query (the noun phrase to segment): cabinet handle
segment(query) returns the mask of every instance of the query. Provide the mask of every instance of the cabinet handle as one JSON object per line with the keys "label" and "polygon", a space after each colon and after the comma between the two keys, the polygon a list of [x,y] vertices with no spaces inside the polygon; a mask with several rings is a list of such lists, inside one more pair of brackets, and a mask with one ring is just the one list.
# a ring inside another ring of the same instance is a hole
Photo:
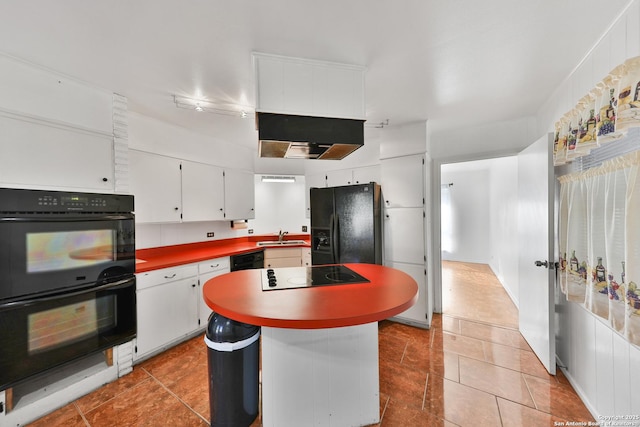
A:
{"label": "cabinet handle", "polygon": [[192,284],[192,287],[195,288],[196,286],[196,284]]}
{"label": "cabinet handle", "polygon": [[104,177],[102,179],[103,182],[107,182],[108,180],[108,178]]}
{"label": "cabinet handle", "polygon": [[385,216],[386,218],[390,218],[389,214],[386,214]]}
{"label": "cabinet handle", "polygon": [[177,211],[180,209],[177,207],[175,207],[174,210]]}
{"label": "cabinet handle", "polygon": [[209,266],[212,268],[216,268],[221,264],[216,264],[214,265]]}
{"label": "cabinet handle", "polygon": [[385,200],[385,203],[389,204],[390,203],[389,200]]}
{"label": "cabinet handle", "polygon": [[221,211],[223,211],[223,208],[218,209]]}
{"label": "cabinet handle", "polygon": [[170,276],[166,276],[165,274],[164,278],[166,279],[170,279],[176,277],[176,273],[174,273],[174,274]]}

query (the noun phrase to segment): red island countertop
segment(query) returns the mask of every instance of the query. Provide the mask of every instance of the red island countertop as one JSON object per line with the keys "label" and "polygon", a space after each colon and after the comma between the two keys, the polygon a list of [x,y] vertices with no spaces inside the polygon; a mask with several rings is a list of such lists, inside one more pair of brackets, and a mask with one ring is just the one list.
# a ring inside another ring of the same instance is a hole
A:
{"label": "red island countertop", "polygon": [[236,271],[218,276],[207,281],[203,289],[204,300],[212,310],[224,316],[237,321],[255,325],[281,328],[310,329],[328,328],[359,325],[382,320],[398,314],[411,307],[417,299],[418,293],[417,282],[407,274],[399,270],[379,265],[350,263],[344,265],[368,279],[371,283],[363,283],[266,291],[262,290],[260,269]]}
{"label": "red island countertop", "polygon": [[[249,236],[211,241],[141,249],[136,250],[136,273],[139,273],[186,264],[204,261],[211,259],[251,252],[271,247],[259,247],[256,242],[271,240],[278,240],[278,235],[255,235]],[[298,246],[285,246],[288,247],[310,247],[309,234],[287,234],[284,240],[304,240],[306,244]]]}

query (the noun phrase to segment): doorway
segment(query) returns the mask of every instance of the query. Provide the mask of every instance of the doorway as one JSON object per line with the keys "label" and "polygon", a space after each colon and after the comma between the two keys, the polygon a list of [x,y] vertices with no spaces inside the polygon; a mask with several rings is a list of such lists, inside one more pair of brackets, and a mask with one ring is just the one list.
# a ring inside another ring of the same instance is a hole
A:
{"label": "doorway", "polygon": [[[477,314],[482,312],[481,300],[495,292],[506,292],[512,304],[518,298],[518,257],[516,240],[518,208],[517,199],[517,155],[496,158],[434,165],[439,169],[439,179],[434,192],[440,203],[434,206],[434,218],[439,226],[434,241],[439,240],[435,254],[441,257],[436,263],[435,280],[435,305],[443,313],[461,314],[464,310],[460,304],[456,305],[451,301],[460,297],[451,294],[453,285],[471,276],[478,280],[489,284],[486,290],[474,298]],[[490,286],[497,283],[500,287],[496,288]],[[471,306],[466,303],[468,312]]]}

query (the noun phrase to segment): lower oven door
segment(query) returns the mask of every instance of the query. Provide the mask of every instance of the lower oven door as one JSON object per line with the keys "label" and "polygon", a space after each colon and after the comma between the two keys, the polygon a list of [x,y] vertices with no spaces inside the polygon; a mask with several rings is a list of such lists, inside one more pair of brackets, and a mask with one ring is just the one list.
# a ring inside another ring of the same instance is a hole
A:
{"label": "lower oven door", "polygon": [[112,283],[59,294],[8,303],[0,306],[0,391],[34,375],[65,364],[86,356],[129,341],[135,337],[136,325],[135,276]]}

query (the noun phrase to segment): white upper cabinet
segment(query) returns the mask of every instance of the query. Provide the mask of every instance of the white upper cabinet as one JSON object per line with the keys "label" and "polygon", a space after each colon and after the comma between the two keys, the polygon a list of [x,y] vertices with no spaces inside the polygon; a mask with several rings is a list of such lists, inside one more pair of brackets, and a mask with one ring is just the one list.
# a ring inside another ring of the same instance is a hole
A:
{"label": "white upper cabinet", "polygon": [[381,163],[382,186],[384,201],[385,208],[406,207],[423,207],[423,189],[424,185],[423,168],[423,155],[415,155],[384,159]]}
{"label": "white upper cabinet", "polygon": [[249,171],[226,169],[212,165],[195,162],[134,150],[129,150],[131,191],[135,198],[136,221],[140,223],[157,223],[232,220],[236,219],[251,219],[255,218],[254,175]]}
{"label": "white upper cabinet", "polygon": [[349,185],[353,184],[353,173],[351,169],[345,169],[343,170],[334,170],[326,172],[327,187],[331,187]]}
{"label": "white upper cabinet", "polygon": [[106,135],[77,130],[71,127],[52,126],[43,122],[28,121],[0,116],[0,127],[3,139],[0,143],[0,184],[9,186],[77,190],[105,192],[113,191],[113,137]]}
{"label": "white upper cabinet", "polygon": [[251,219],[255,218],[255,188],[254,175],[252,172],[233,169],[226,169],[224,179],[225,220],[232,220]]}
{"label": "white upper cabinet", "polygon": [[197,221],[220,220],[224,220],[224,172],[222,168],[206,164],[182,160],[182,218],[183,222]]}
{"label": "white upper cabinet", "polygon": [[180,222],[181,212],[181,181],[180,160],[173,158],[139,151],[129,150],[130,172],[130,188],[134,198],[136,221],[140,223],[157,223]]}
{"label": "white upper cabinet", "polygon": [[369,166],[357,168],[353,169],[352,174],[353,180],[353,184],[365,184],[371,182],[375,182],[381,185],[381,174],[379,165],[372,165],[374,166]]}
{"label": "white upper cabinet", "polygon": [[0,55],[0,186],[77,191],[114,192],[114,145],[112,93],[83,83],[6,55]]}
{"label": "white upper cabinet", "polygon": [[256,81],[256,111],[264,112],[358,119],[365,119],[364,84],[364,66],[333,63],[255,53],[253,57]]}

